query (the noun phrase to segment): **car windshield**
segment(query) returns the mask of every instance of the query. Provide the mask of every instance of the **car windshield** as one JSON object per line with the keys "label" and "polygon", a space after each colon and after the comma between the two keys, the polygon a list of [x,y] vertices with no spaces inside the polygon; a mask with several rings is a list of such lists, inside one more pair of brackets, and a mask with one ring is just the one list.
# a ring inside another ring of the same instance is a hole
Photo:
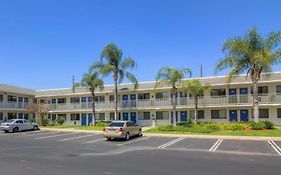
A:
{"label": "car windshield", "polygon": [[124,125],[124,123],[122,122],[114,122],[110,124],[109,127],[123,127]]}

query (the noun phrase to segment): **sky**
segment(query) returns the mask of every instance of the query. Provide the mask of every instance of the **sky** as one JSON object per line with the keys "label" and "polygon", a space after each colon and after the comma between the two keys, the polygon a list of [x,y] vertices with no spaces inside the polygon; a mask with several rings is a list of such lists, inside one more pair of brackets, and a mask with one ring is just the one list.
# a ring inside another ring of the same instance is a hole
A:
{"label": "sky", "polygon": [[[137,64],[136,69],[131,70],[137,77],[140,82],[149,81],[154,81],[157,71],[164,66],[170,66],[178,68],[192,68],[193,77],[200,77],[200,65],[203,64],[203,76],[225,75],[228,71],[223,71],[218,74],[214,73],[215,65],[224,55],[221,50],[223,43],[229,38],[242,35],[252,27],[256,28],[265,36],[268,32],[281,30],[281,0],[275,0],[160,0],[36,0],[0,0],[0,84],[7,84],[36,89],[63,88],[72,86],[72,76],[75,76],[76,83],[80,81],[83,73],[88,72],[90,65],[99,60],[102,49],[109,43],[114,43],[123,50],[124,57],[133,57]],[[111,75],[105,78],[105,84],[113,84],[113,79]],[[275,65],[273,71],[280,71],[280,65]],[[124,83],[129,82],[125,78]]]}

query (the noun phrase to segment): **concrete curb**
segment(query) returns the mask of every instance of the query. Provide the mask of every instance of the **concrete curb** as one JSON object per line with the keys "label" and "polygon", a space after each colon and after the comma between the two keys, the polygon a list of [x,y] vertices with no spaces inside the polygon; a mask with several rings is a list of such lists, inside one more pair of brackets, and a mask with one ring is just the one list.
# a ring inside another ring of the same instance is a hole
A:
{"label": "concrete curb", "polygon": [[144,136],[148,136],[163,137],[175,137],[190,138],[194,138],[211,139],[217,139],[234,140],[244,140],[261,141],[272,141],[270,140],[277,141],[281,141],[281,137],[272,137],[254,136],[233,136],[215,135],[201,135],[183,134],[169,134],[151,133],[144,133]]}
{"label": "concrete curb", "polygon": [[[173,137],[192,138],[211,139],[216,139],[235,140],[243,140],[262,141],[281,141],[281,137],[272,137],[254,136],[232,136],[214,135],[201,135],[183,134],[169,134],[151,133],[143,133],[144,137],[145,136],[153,137],[151,136],[160,137]],[[84,130],[70,129],[66,129],[48,128],[41,128],[41,130],[45,131],[49,131],[68,132],[87,133],[94,133],[101,134],[102,132],[103,131]]]}

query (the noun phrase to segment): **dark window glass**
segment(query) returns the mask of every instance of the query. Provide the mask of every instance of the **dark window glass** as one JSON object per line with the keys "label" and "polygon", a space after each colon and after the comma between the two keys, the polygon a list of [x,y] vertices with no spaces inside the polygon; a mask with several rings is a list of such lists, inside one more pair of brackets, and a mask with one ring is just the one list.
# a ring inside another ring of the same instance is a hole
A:
{"label": "dark window glass", "polygon": [[[268,86],[262,86],[258,87],[258,94],[267,94],[268,92]],[[253,88],[251,88],[251,94],[253,94]]]}
{"label": "dark window glass", "polygon": [[71,100],[71,103],[79,103],[80,101],[80,97],[73,97],[69,100]]}
{"label": "dark window glass", "polygon": [[66,98],[58,98],[58,99],[57,103],[62,104],[62,103],[66,103]]}
{"label": "dark window glass", "polygon": [[269,110],[267,109],[259,109],[259,118],[269,118]]}
{"label": "dark window glass", "polygon": [[225,96],[226,94],[226,89],[212,89],[211,92],[211,96]]}
{"label": "dark window glass", "polygon": [[8,102],[17,102],[17,97],[16,96],[8,95]]}
{"label": "dark window glass", "polygon": [[140,120],[150,120],[150,112],[140,112],[138,118]]}
{"label": "dark window glass", "polygon": [[281,93],[281,85],[277,85],[276,88],[276,93]]}
{"label": "dark window glass", "polygon": [[211,119],[226,119],[226,110],[211,110]]}
{"label": "dark window glass", "polygon": [[0,94],[0,101],[3,101],[3,96],[4,95]]}
{"label": "dark window glass", "polygon": [[[198,119],[204,119],[204,110],[198,110]],[[195,111],[193,110],[191,111],[190,112],[190,116],[193,120],[195,117]]]}
{"label": "dark window glass", "polygon": [[277,111],[277,118],[281,118],[281,108],[278,108]]}
{"label": "dark window glass", "polygon": [[141,93],[143,94],[138,94],[138,99],[150,99],[150,94],[148,93]]}
{"label": "dark window glass", "polygon": [[80,120],[80,114],[71,114],[71,120]]}
{"label": "dark window glass", "polygon": [[161,120],[168,120],[169,118],[169,112],[165,111],[159,111],[161,112],[156,112],[156,119]]}
{"label": "dark window glass", "polygon": [[114,122],[110,124],[109,127],[123,127],[124,125],[124,123],[122,122]]}

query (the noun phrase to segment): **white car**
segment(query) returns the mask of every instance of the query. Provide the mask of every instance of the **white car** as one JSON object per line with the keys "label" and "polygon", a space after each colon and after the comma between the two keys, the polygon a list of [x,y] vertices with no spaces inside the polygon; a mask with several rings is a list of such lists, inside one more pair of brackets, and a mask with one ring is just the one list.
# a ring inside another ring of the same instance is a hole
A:
{"label": "white car", "polygon": [[2,130],[6,132],[14,132],[30,130],[38,130],[39,128],[37,123],[33,123],[28,121],[29,120],[23,119],[10,119],[12,120],[7,120],[1,123],[0,127],[1,129]]}

